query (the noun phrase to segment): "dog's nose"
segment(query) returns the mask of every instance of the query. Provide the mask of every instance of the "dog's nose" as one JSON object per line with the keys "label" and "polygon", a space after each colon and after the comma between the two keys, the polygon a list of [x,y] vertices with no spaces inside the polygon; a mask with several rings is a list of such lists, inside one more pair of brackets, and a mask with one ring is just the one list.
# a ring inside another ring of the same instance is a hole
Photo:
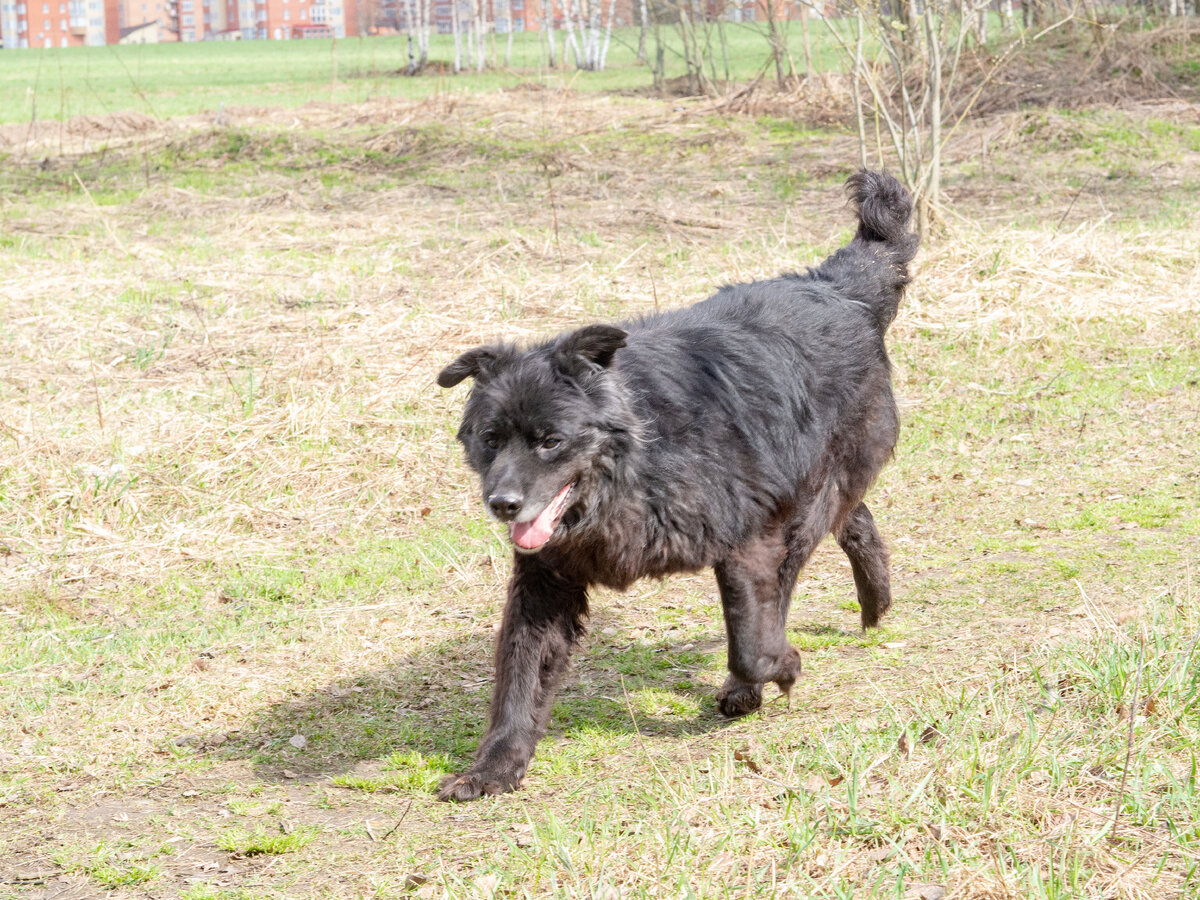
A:
{"label": "dog's nose", "polygon": [[492,494],[488,499],[488,505],[495,516],[503,521],[512,521],[520,513],[522,506],[522,496],[506,493]]}

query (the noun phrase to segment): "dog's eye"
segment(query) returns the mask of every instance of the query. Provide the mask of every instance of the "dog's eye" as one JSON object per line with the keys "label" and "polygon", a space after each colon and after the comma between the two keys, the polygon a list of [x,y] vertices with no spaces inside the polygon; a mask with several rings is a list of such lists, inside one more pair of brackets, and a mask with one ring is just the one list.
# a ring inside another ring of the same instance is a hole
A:
{"label": "dog's eye", "polygon": [[558,448],[562,442],[560,438],[556,436],[550,436],[543,439],[540,445],[540,449],[547,450],[553,450]]}
{"label": "dog's eye", "polygon": [[486,447],[493,450],[498,449],[500,442],[498,436],[493,432],[486,432],[481,435],[481,440]]}

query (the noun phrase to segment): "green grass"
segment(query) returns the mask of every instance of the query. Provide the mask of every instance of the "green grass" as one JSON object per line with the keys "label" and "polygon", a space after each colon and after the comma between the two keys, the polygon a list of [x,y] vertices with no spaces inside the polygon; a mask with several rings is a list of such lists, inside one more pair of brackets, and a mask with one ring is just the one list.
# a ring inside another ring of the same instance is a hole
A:
{"label": "green grass", "polygon": [[151,883],[160,878],[162,871],[156,864],[145,865],[132,861],[128,852],[123,853],[111,844],[102,841],[91,846],[63,849],[56,854],[56,862],[64,871],[84,874],[97,886],[109,890]]}
{"label": "green grass", "polygon": [[217,846],[237,856],[248,857],[263,855],[277,855],[299,851],[309,844],[317,836],[314,829],[295,830],[290,832],[257,827],[251,831],[236,826],[221,833],[216,840]]}
{"label": "green grass", "polygon": [[[577,90],[602,91],[645,89],[653,84],[651,69],[636,61],[637,28],[614,28],[606,70],[597,73],[546,68],[544,38],[537,32],[515,34],[511,65],[480,72],[412,77],[399,75],[408,62],[406,40],[402,37],[351,38],[336,40],[217,42],[24,50],[7,55],[0,71],[0,123],[67,119],[79,115],[108,116],[128,110],[158,118],[216,112],[223,107],[258,106],[269,96],[271,105],[290,106],[316,101],[360,102],[384,96],[419,100],[508,87],[545,78]],[[770,57],[763,24],[725,24],[731,78],[745,81],[762,71]],[[821,26],[812,28],[817,71],[841,66],[835,44]],[[685,74],[679,40],[673,29],[662,30],[668,78]],[[450,35],[431,36],[430,60],[448,64],[454,57]],[[789,51],[803,68],[803,46],[798,23],[787,29]],[[498,37],[488,56],[503,63],[504,38]],[[724,61],[716,60],[718,78],[724,80]]]}

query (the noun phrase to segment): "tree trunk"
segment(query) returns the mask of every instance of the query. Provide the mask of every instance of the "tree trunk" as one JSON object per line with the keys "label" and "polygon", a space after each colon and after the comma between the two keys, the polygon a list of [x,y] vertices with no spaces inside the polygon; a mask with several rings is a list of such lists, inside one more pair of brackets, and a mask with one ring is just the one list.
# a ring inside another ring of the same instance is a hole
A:
{"label": "tree trunk", "polygon": [[603,70],[606,66],[607,54],[610,46],[611,36],[615,15],[617,0],[610,0],[610,5],[609,7],[603,42],[599,58],[599,70]]}
{"label": "tree trunk", "polygon": [[555,27],[553,7],[553,0],[542,0],[542,16],[543,30],[546,36],[548,47],[548,60],[549,68],[557,68],[557,55],[555,35]]}
{"label": "tree trunk", "polygon": [[511,67],[511,59],[513,44],[513,36],[515,28],[514,14],[512,0],[505,0],[506,11],[506,15],[508,22],[508,27],[505,54],[505,68]]}
{"label": "tree trunk", "polygon": [[777,86],[780,90],[784,89],[786,84],[783,63],[783,46],[776,18],[777,11],[775,6],[776,0],[760,0],[766,14],[768,41],[777,76]]}
{"label": "tree trunk", "polygon": [[636,57],[638,62],[643,63],[646,61],[646,39],[648,27],[648,15],[647,0],[639,0],[640,19],[639,38]]}
{"label": "tree trunk", "polygon": [[419,29],[417,24],[416,5],[415,0],[406,0],[405,13],[405,29],[408,58],[407,74],[414,75],[419,69],[417,58],[417,49]]}
{"label": "tree trunk", "polygon": [[931,5],[927,5],[924,14],[928,61],[927,75],[930,103],[928,116],[929,138],[929,159],[923,194],[918,203],[918,231],[922,239],[927,235],[940,204],[940,163],[942,139],[941,134],[942,100],[942,45]]}
{"label": "tree trunk", "polygon": [[454,49],[453,72],[457,74],[462,70],[462,33],[460,17],[460,4],[461,0],[452,0],[452,7],[451,24],[453,36]]}
{"label": "tree trunk", "polygon": [[[568,47],[571,51],[577,68],[583,68],[581,50],[575,34],[576,27],[575,8],[570,0],[564,0],[563,5],[564,22],[567,29],[567,36],[564,42],[563,56],[565,68],[565,59]],[[575,0],[577,6],[580,0]]]}
{"label": "tree trunk", "polygon": [[431,11],[430,6],[433,0],[417,0],[419,24],[419,68],[423,69],[428,61]]}
{"label": "tree trunk", "polygon": [[476,33],[476,70],[480,72],[484,71],[486,64],[486,27],[484,6],[487,0],[473,0],[474,6]]}
{"label": "tree trunk", "polygon": [[805,63],[805,71],[806,77],[811,76],[813,67],[812,52],[810,37],[808,18],[809,11],[807,3],[802,0],[799,12],[804,51]]}
{"label": "tree trunk", "polygon": [[853,63],[852,94],[859,140],[859,146],[860,168],[867,169],[865,120],[862,105],[861,86],[863,74],[864,58],[864,26],[862,14],[858,12],[855,19],[856,25],[856,39]]}

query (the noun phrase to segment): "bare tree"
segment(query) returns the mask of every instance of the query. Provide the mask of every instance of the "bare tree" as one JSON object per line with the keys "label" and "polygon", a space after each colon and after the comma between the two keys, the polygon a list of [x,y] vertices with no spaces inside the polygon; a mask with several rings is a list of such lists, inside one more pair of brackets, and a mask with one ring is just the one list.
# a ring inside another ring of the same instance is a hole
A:
{"label": "bare tree", "polygon": [[542,0],[541,12],[542,29],[546,37],[548,46],[548,60],[550,68],[555,68],[557,64],[556,53],[555,24],[553,5],[553,0]]}
{"label": "bare tree", "polygon": [[513,37],[515,29],[514,14],[512,0],[504,0],[504,11],[507,22],[507,28],[505,54],[505,59],[504,63],[506,68],[511,66],[512,51],[513,45]]}
{"label": "bare tree", "polygon": [[646,40],[648,25],[648,13],[647,0],[638,0],[639,20],[639,38],[636,53],[636,59],[643,64],[646,60]]}
{"label": "bare tree", "polygon": [[578,8],[581,0],[563,0],[563,17],[566,34],[563,44],[563,64],[565,68],[567,51],[571,50],[577,68],[582,68],[582,54],[579,43],[576,37],[576,31],[578,24]]}
{"label": "bare tree", "polygon": [[482,72],[486,66],[486,35],[487,31],[485,14],[486,0],[471,0],[472,24],[472,31],[474,50],[474,64],[477,72]]}
{"label": "bare tree", "polygon": [[425,67],[428,60],[429,32],[429,6],[432,0],[404,0],[404,19],[409,61],[407,69],[409,75],[415,74]]}
{"label": "bare tree", "polygon": [[451,26],[453,37],[454,49],[453,70],[456,74],[462,70],[462,37],[461,4],[464,0],[451,0]]}
{"label": "bare tree", "polygon": [[765,16],[767,39],[776,73],[777,85],[782,90],[786,85],[786,78],[784,68],[784,59],[786,55],[786,34],[778,21],[780,9],[779,0],[758,0],[758,7],[762,9]]}
{"label": "bare tree", "polygon": [[[865,167],[869,148],[865,118],[869,114],[875,118],[875,134],[886,137],[902,178],[916,196],[918,230],[924,235],[938,218],[940,205],[941,155],[947,137],[969,113],[982,90],[1018,47],[1037,39],[1071,19],[1070,10],[1058,22],[1033,35],[1022,35],[997,57],[989,72],[966,95],[961,94],[957,80],[961,56],[969,34],[977,27],[980,8],[986,9],[986,0],[964,0],[956,7],[953,0],[907,0],[906,6],[884,5],[887,0],[856,0],[853,44],[834,24],[826,22],[831,33],[851,63],[854,102],[860,146],[860,161]],[[876,47],[873,55],[868,55],[868,45]],[[883,156],[881,145],[875,152]]]}
{"label": "bare tree", "polygon": [[700,40],[697,18],[703,15],[696,0],[675,0],[675,8],[678,18],[678,29],[682,44],[682,50],[689,93],[694,94],[711,94],[713,90],[712,80],[705,71],[705,54]]}

